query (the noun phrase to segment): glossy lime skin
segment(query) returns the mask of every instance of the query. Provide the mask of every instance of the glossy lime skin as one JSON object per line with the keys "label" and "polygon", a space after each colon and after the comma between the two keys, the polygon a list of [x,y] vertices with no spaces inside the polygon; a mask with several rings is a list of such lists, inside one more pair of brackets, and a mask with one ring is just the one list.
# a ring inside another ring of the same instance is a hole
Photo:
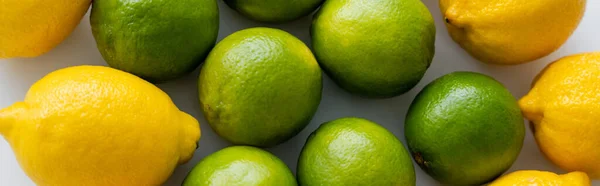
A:
{"label": "glossy lime skin", "polygon": [[297,173],[299,184],[305,186],[345,186],[349,185],[358,186],[414,186],[416,182],[414,168],[408,152],[403,145],[391,132],[374,122],[360,118],[343,118],[324,123],[310,135],[302,151],[298,162]]}
{"label": "glossy lime skin", "polygon": [[216,0],[180,0],[176,1],[170,0],[99,0],[93,1],[90,19],[93,34],[100,52],[110,66],[136,75],[152,82],[162,82],[178,78],[194,70],[204,59],[216,42],[219,25],[219,14]]}
{"label": "glossy lime skin", "polygon": [[368,98],[389,98],[405,93],[415,86],[423,76],[432,61],[434,55],[435,29],[434,21],[430,13],[420,0],[327,0],[316,14],[311,28],[312,44],[315,55],[323,70],[340,86],[351,93]]}
{"label": "glossy lime skin", "polygon": [[509,169],[519,154],[523,144],[525,130],[522,115],[515,99],[507,89],[499,82],[488,76],[472,72],[454,72],[441,77],[427,85],[417,96],[409,108],[405,124],[405,134],[409,148],[417,164],[432,177],[444,184],[451,185],[480,185],[493,180]]}
{"label": "glossy lime skin", "polygon": [[246,146],[234,146],[225,148],[206,157],[198,164],[193,168],[184,181],[182,186],[297,186],[296,181],[291,171],[279,158],[268,152],[258,148]]}
{"label": "glossy lime skin", "polygon": [[310,50],[304,43],[292,35],[284,31],[270,28],[251,28],[234,33],[219,42],[209,55],[201,71],[199,79],[199,93],[200,101],[205,118],[217,134],[235,144],[265,147],[272,146],[283,142],[294,136],[309,123],[316,111],[321,100],[322,84],[322,72]]}
{"label": "glossy lime skin", "polygon": [[257,21],[275,23],[281,23],[295,20],[302,17],[306,16],[317,9],[321,5],[324,0],[223,0],[227,5],[241,14],[249,18]]}

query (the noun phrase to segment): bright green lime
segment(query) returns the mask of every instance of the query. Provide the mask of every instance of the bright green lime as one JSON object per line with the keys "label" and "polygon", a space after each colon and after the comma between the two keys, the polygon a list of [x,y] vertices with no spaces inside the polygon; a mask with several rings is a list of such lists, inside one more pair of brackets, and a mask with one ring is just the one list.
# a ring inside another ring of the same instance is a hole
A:
{"label": "bright green lime", "polygon": [[254,20],[265,22],[280,23],[294,20],[307,15],[314,11],[324,0],[224,0],[228,6],[245,16]]}
{"label": "bright green lime", "polygon": [[350,92],[361,96],[375,98],[384,98],[396,96],[406,92],[415,86],[423,76],[432,61],[434,55],[435,29],[434,21],[429,11],[419,0],[327,0],[315,16],[312,26],[312,45],[316,56],[324,71],[340,86]]}
{"label": "bright green lime", "polygon": [[215,43],[218,34],[219,20],[218,8],[216,0],[141,0],[95,0],[92,5],[91,16],[91,23],[93,34],[96,40],[99,51],[110,66],[134,74],[152,82],[162,82],[180,77],[194,70],[204,59]]}
{"label": "bright green lime", "polygon": [[522,115],[515,99],[503,85],[492,78],[481,74],[470,72],[456,72],[444,76],[427,85],[417,96],[410,107],[405,121],[405,134],[409,148],[415,160],[424,171],[437,180],[448,185],[481,185],[494,179],[510,168],[520,152],[523,144],[525,130]]}
{"label": "bright green lime", "polygon": [[414,186],[416,182],[414,168],[409,155],[401,142],[391,133],[381,126],[368,120],[359,118],[343,118],[324,123],[310,135],[302,151],[298,162],[297,173],[299,184],[305,186]]}
{"label": "bright green lime", "polygon": [[321,70],[310,50],[304,43],[292,35],[282,30],[267,28],[251,28],[234,33],[218,43],[209,55],[201,71],[199,79],[199,97],[205,117],[216,133],[235,144],[249,145],[265,147],[275,145],[283,142],[294,136],[308,124],[316,111],[321,99],[322,83]]}
{"label": "bright green lime", "polygon": [[236,146],[223,149],[212,154],[206,157],[198,164],[193,168],[184,181],[183,186],[297,186],[296,181],[291,171],[280,159],[268,152],[255,147],[241,146]]}

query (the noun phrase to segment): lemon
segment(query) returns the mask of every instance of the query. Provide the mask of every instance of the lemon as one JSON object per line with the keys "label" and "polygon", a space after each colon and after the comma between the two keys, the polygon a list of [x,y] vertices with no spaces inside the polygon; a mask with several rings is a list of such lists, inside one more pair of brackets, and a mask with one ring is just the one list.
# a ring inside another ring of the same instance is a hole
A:
{"label": "lemon", "polygon": [[589,177],[585,173],[581,172],[573,172],[566,174],[562,175],[558,175],[550,172],[529,170],[519,171],[511,173],[500,178],[488,185],[489,186],[530,186],[534,185],[547,186],[589,186],[591,185]]}
{"label": "lemon", "polygon": [[10,144],[19,163],[30,178],[39,186],[89,186],[160,185],[168,178],[176,166],[189,160],[192,156],[200,136],[198,121],[187,114],[180,111],[172,102],[168,95],[155,86],[133,75],[107,67],[91,66],[78,66],[60,70],[50,73],[31,87],[24,100],[0,111],[0,132]]}
{"label": "lemon", "polygon": [[35,57],[46,53],[59,44],[73,31],[89,8],[91,0],[4,0],[0,2],[0,34],[0,58],[25,57]]}
{"label": "lemon", "polygon": [[447,28],[452,38],[463,48],[474,57],[483,62],[508,65],[528,62],[546,56],[560,47],[569,37],[578,25],[585,11],[586,0],[537,0],[519,1],[497,0],[476,1],[470,0],[440,0],[440,7],[447,24]]}
{"label": "lemon", "polygon": [[530,92],[518,102],[526,118],[533,122],[534,135],[541,151],[553,162],[560,167],[568,171],[579,171],[586,172],[591,178],[600,178],[600,140],[600,86],[600,53],[586,53],[566,57],[552,63],[545,68],[537,77]]}

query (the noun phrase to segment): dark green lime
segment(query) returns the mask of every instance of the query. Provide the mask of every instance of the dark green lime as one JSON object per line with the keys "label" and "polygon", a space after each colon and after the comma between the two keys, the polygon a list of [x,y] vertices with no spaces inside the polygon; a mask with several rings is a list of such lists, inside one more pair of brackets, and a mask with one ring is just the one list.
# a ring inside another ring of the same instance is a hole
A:
{"label": "dark green lime", "polygon": [[405,128],[405,134],[409,148],[415,160],[420,167],[431,176],[442,183],[450,185],[480,185],[494,179],[510,168],[520,152],[523,144],[525,128],[520,110],[515,99],[503,85],[489,76],[471,72],[456,72],[444,76],[427,85],[418,95],[413,102],[406,117]]}
{"label": "dark green lime", "polygon": [[93,33],[99,50],[103,57],[111,67],[119,69],[134,74],[152,82],[163,82],[180,77],[194,70],[204,59],[215,43],[217,37],[219,25],[219,14],[216,0],[143,0],[139,1],[125,0],[97,0],[93,2],[90,19]]}
{"label": "dark green lime", "polygon": [[254,20],[265,22],[280,23],[294,20],[307,15],[314,11],[324,0],[224,0],[228,6],[245,16]]}

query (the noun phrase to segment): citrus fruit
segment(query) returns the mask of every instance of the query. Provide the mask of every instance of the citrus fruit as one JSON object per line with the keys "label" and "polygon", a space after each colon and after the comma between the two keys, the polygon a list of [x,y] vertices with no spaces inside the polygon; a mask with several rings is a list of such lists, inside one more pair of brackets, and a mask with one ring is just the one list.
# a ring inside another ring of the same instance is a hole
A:
{"label": "citrus fruit", "polygon": [[579,171],[586,172],[591,178],[600,179],[600,137],[600,87],[600,52],[573,55],[557,60],[546,67],[537,77],[530,92],[518,102],[526,118],[532,122],[534,135],[541,151],[553,162],[560,167],[568,171]]}
{"label": "citrus fruit", "polygon": [[199,96],[204,116],[217,134],[235,144],[258,146],[264,147],[279,144],[294,136],[308,124],[316,111],[321,99],[322,83],[321,71],[317,62],[308,47],[294,36],[282,30],[267,28],[251,28],[236,32],[219,42],[209,55],[201,71],[199,79]]}
{"label": "citrus fruit", "polygon": [[441,77],[428,84],[417,96],[409,108],[405,123],[405,134],[409,149],[418,165],[433,178],[444,184],[451,185],[481,185],[493,180],[509,169],[519,154],[523,144],[525,130],[521,113],[515,99],[503,85],[492,78],[481,74],[470,72],[454,72]]}
{"label": "citrus fruit", "polygon": [[318,6],[322,4],[323,0],[223,0],[227,5],[241,14],[251,19],[264,22],[279,23],[290,21],[294,20],[307,15],[314,11]]}
{"label": "citrus fruit", "polygon": [[0,45],[0,58],[27,57],[36,57],[49,51],[59,44],[73,31],[89,8],[92,0],[29,0],[25,1],[21,0],[2,0],[0,8]]}
{"label": "citrus fruit", "polygon": [[299,184],[306,186],[341,186],[352,185],[356,186],[385,185],[414,186],[416,182],[414,169],[409,155],[403,145],[391,132],[374,122],[360,118],[340,118],[323,124],[310,135],[303,148],[298,161],[297,174]]}
{"label": "citrus fruit", "polygon": [[200,137],[200,129],[196,119],[178,109],[172,102],[168,95],[155,86],[133,75],[107,67],[93,66],[77,66],[54,71],[35,83],[29,90],[23,102],[18,102],[7,108],[0,110],[0,132],[11,146],[19,163],[27,175],[39,186],[85,186],[159,185],[166,181],[177,165],[188,161],[197,147],[196,143]]}
{"label": "citrus fruit", "polygon": [[123,0],[99,0],[93,1],[90,19],[93,33],[99,50],[103,57],[110,66],[133,74],[155,83],[171,80],[182,76],[196,69],[204,59],[216,42],[219,25],[219,14],[216,0],[182,0],[178,1],[166,0],[139,1]]}
{"label": "citrus fruit", "polygon": [[551,53],[560,47],[569,37],[577,27],[585,11],[586,0],[557,0],[551,1],[541,0],[519,1],[495,0],[478,1],[464,0],[440,0],[441,11],[446,21],[446,26],[451,37],[463,48],[474,57],[483,62],[506,65],[523,63],[535,60]]}
{"label": "citrus fruit", "polygon": [[268,152],[255,147],[245,146],[235,146],[222,149],[206,157],[197,164],[188,175],[181,186],[296,186],[297,184],[293,174],[290,170],[280,159]]}
{"label": "citrus fruit", "polygon": [[487,186],[553,186],[591,186],[590,180],[586,174],[582,172],[573,172],[566,174],[562,175],[558,175],[550,172],[529,170],[519,171],[511,173],[500,178],[496,180]]}
{"label": "citrus fruit", "polygon": [[433,18],[427,8],[418,0],[327,0],[316,14],[311,27],[312,44],[316,58],[323,69],[339,86],[352,93],[360,96],[374,98],[386,98],[396,96],[406,92],[418,83],[431,63],[434,55],[435,27]]}

